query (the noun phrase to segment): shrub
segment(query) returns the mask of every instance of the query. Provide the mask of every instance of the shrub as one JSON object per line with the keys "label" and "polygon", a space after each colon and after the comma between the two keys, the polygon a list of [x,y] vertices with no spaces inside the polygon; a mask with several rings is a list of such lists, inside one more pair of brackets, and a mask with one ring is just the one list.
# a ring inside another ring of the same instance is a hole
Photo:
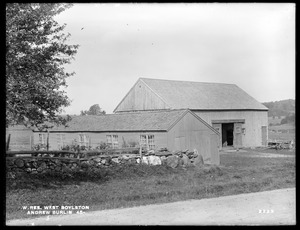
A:
{"label": "shrub", "polygon": [[40,144],[35,144],[32,148],[32,150],[38,151],[43,150],[47,150],[47,146],[48,145],[44,144],[38,143]]}

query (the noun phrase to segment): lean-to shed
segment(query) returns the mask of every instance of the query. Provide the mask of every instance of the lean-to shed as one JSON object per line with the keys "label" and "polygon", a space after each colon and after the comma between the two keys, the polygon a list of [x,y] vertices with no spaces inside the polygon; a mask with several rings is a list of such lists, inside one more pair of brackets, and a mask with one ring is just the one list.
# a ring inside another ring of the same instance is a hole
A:
{"label": "lean-to shed", "polygon": [[[204,163],[217,165],[220,163],[218,145],[219,133],[203,120],[194,113],[189,110],[163,110],[159,111],[139,112],[131,113],[111,114],[99,116],[76,116],[68,123],[68,127],[58,126],[49,130],[49,140],[50,150],[56,150],[65,145],[70,145],[72,142],[81,145],[90,146],[94,148],[98,146],[103,142],[113,148],[121,148],[125,146],[137,144],[146,145],[151,149],[155,149],[166,148],[171,151],[182,150],[188,150],[193,151],[195,148],[203,157]],[[48,133],[44,132],[34,131],[34,137],[35,143],[45,143],[47,138]]]}
{"label": "lean-to shed", "polygon": [[139,111],[145,111],[169,109],[188,109],[192,111],[209,124],[213,126],[220,134],[219,145],[225,147],[225,146],[242,147],[249,147],[266,146],[268,138],[268,109],[236,85],[234,84],[210,83],[183,81],[164,80],[160,79],[140,78],[129,91],[114,110],[115,113],[119,113]]}

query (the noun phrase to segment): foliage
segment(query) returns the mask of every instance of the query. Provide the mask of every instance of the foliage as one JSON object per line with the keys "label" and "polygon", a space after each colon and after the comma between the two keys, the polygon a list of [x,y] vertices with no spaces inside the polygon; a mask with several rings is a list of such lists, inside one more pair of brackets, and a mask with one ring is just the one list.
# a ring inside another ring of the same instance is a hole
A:
{"label": "foliage", "polygon": [[91,146],[81,146],[77,144],[71,143],[73,144],[68,145],[64,145],[61,149],[62,150],[71,151],[78,152],[83,151],[92,150]]}
{"label": "foliage", "polygon": [[38,151],[43,150],[47,150],[47,146],[48,145],[44,144],[38,143],[40,144],[35,144],[32,148],[32,150]]}
{"label": "foliage", "polygon": [[107,143],[103,142],[101,142],[99,146],[96,147],[96,149],[100,149],[101,150],[110,148],[110,147]]}
{"label": "foliage", "polygon": [[70,34],[64,34],[63,31],[66,25],[60,25],[54,20],[54,16],[69,8],[71,4],[44,4],[32,3],[24,4],[12,3],[6,5],[6,126],[18,124],[23,124],[26,126],[34,126],[40,129],[47,128],[46,123],[52,123],[65,125],[70,118],[69,116],[65,117],[60,116],[62,109],[70,104],[70,100],[61,88],[66,87],[66,78],[75,74],[65,72],[64,65],[70,63],[77,51],[79,45],[68,45],[66,42]]}
{"label": "foliage", "polygon": [[266,102],[261,104],[263,104],[269,109],[268,114],[269,117],[276,116],[287,116],[291,113],[295,113],[295,100],[291,99],[287,100],[284,100],[272,102]]}
{"label": "foliage", "polygon": [[97,115],[97,116],[101,115],[105,115],[107,113],[103,110],[102,112],[102,110],[99,105],[100,104],[96,104],[92,105],[89,109],[89,110],[82,111],[84,110],[82,110],[80,115],[82,116],[85,115]]}

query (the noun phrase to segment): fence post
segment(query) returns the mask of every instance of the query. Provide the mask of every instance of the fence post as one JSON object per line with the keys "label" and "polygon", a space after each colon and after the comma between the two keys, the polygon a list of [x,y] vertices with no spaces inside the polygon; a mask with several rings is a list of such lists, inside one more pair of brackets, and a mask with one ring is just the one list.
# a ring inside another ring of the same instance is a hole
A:
{"label": "fence post", "polygon": [[142,164],[142,149],[141,144],[139,149],[140,159],[140,164]]}
{"label": "fence post", "polygon": [[49,130],[47,130],[47,143],[46,148],[48,152],[49,150]]}
{"label": "fence post", "polygon": [[9,149],[10,140],[11,134],[9,134],[8,137],[6,145],[6,151],[10,150]]}

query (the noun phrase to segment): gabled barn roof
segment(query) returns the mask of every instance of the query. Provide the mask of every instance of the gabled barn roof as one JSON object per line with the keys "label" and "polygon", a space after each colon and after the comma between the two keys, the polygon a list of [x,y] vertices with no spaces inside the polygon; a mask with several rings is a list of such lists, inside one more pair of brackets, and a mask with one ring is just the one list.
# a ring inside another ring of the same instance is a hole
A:
{"label": "gabled barn roof", "polygon": [[141,78],[137,81],[141,81],[146,85],[172,109],[180,109],[203,110],[268,110],[267,108],[234,84],[214,83],[209,83],[185,81],[165,80],[159,79]]}
{"label": "gabled barn roof", "polygon": [[214,131],[210,125],[209,125],[196,115],[188,110],[161,110],[159,111],[137,112],[132,113],[110,114],[98,116],[76,116],[68,123],[68,127],[60,126],[54,127],[48,131],[53,132],[106,132],[110,131],[114,132],[121,131],[168,131],[179,120],[187,113],[191,113],[199,120],[207,126]]}

